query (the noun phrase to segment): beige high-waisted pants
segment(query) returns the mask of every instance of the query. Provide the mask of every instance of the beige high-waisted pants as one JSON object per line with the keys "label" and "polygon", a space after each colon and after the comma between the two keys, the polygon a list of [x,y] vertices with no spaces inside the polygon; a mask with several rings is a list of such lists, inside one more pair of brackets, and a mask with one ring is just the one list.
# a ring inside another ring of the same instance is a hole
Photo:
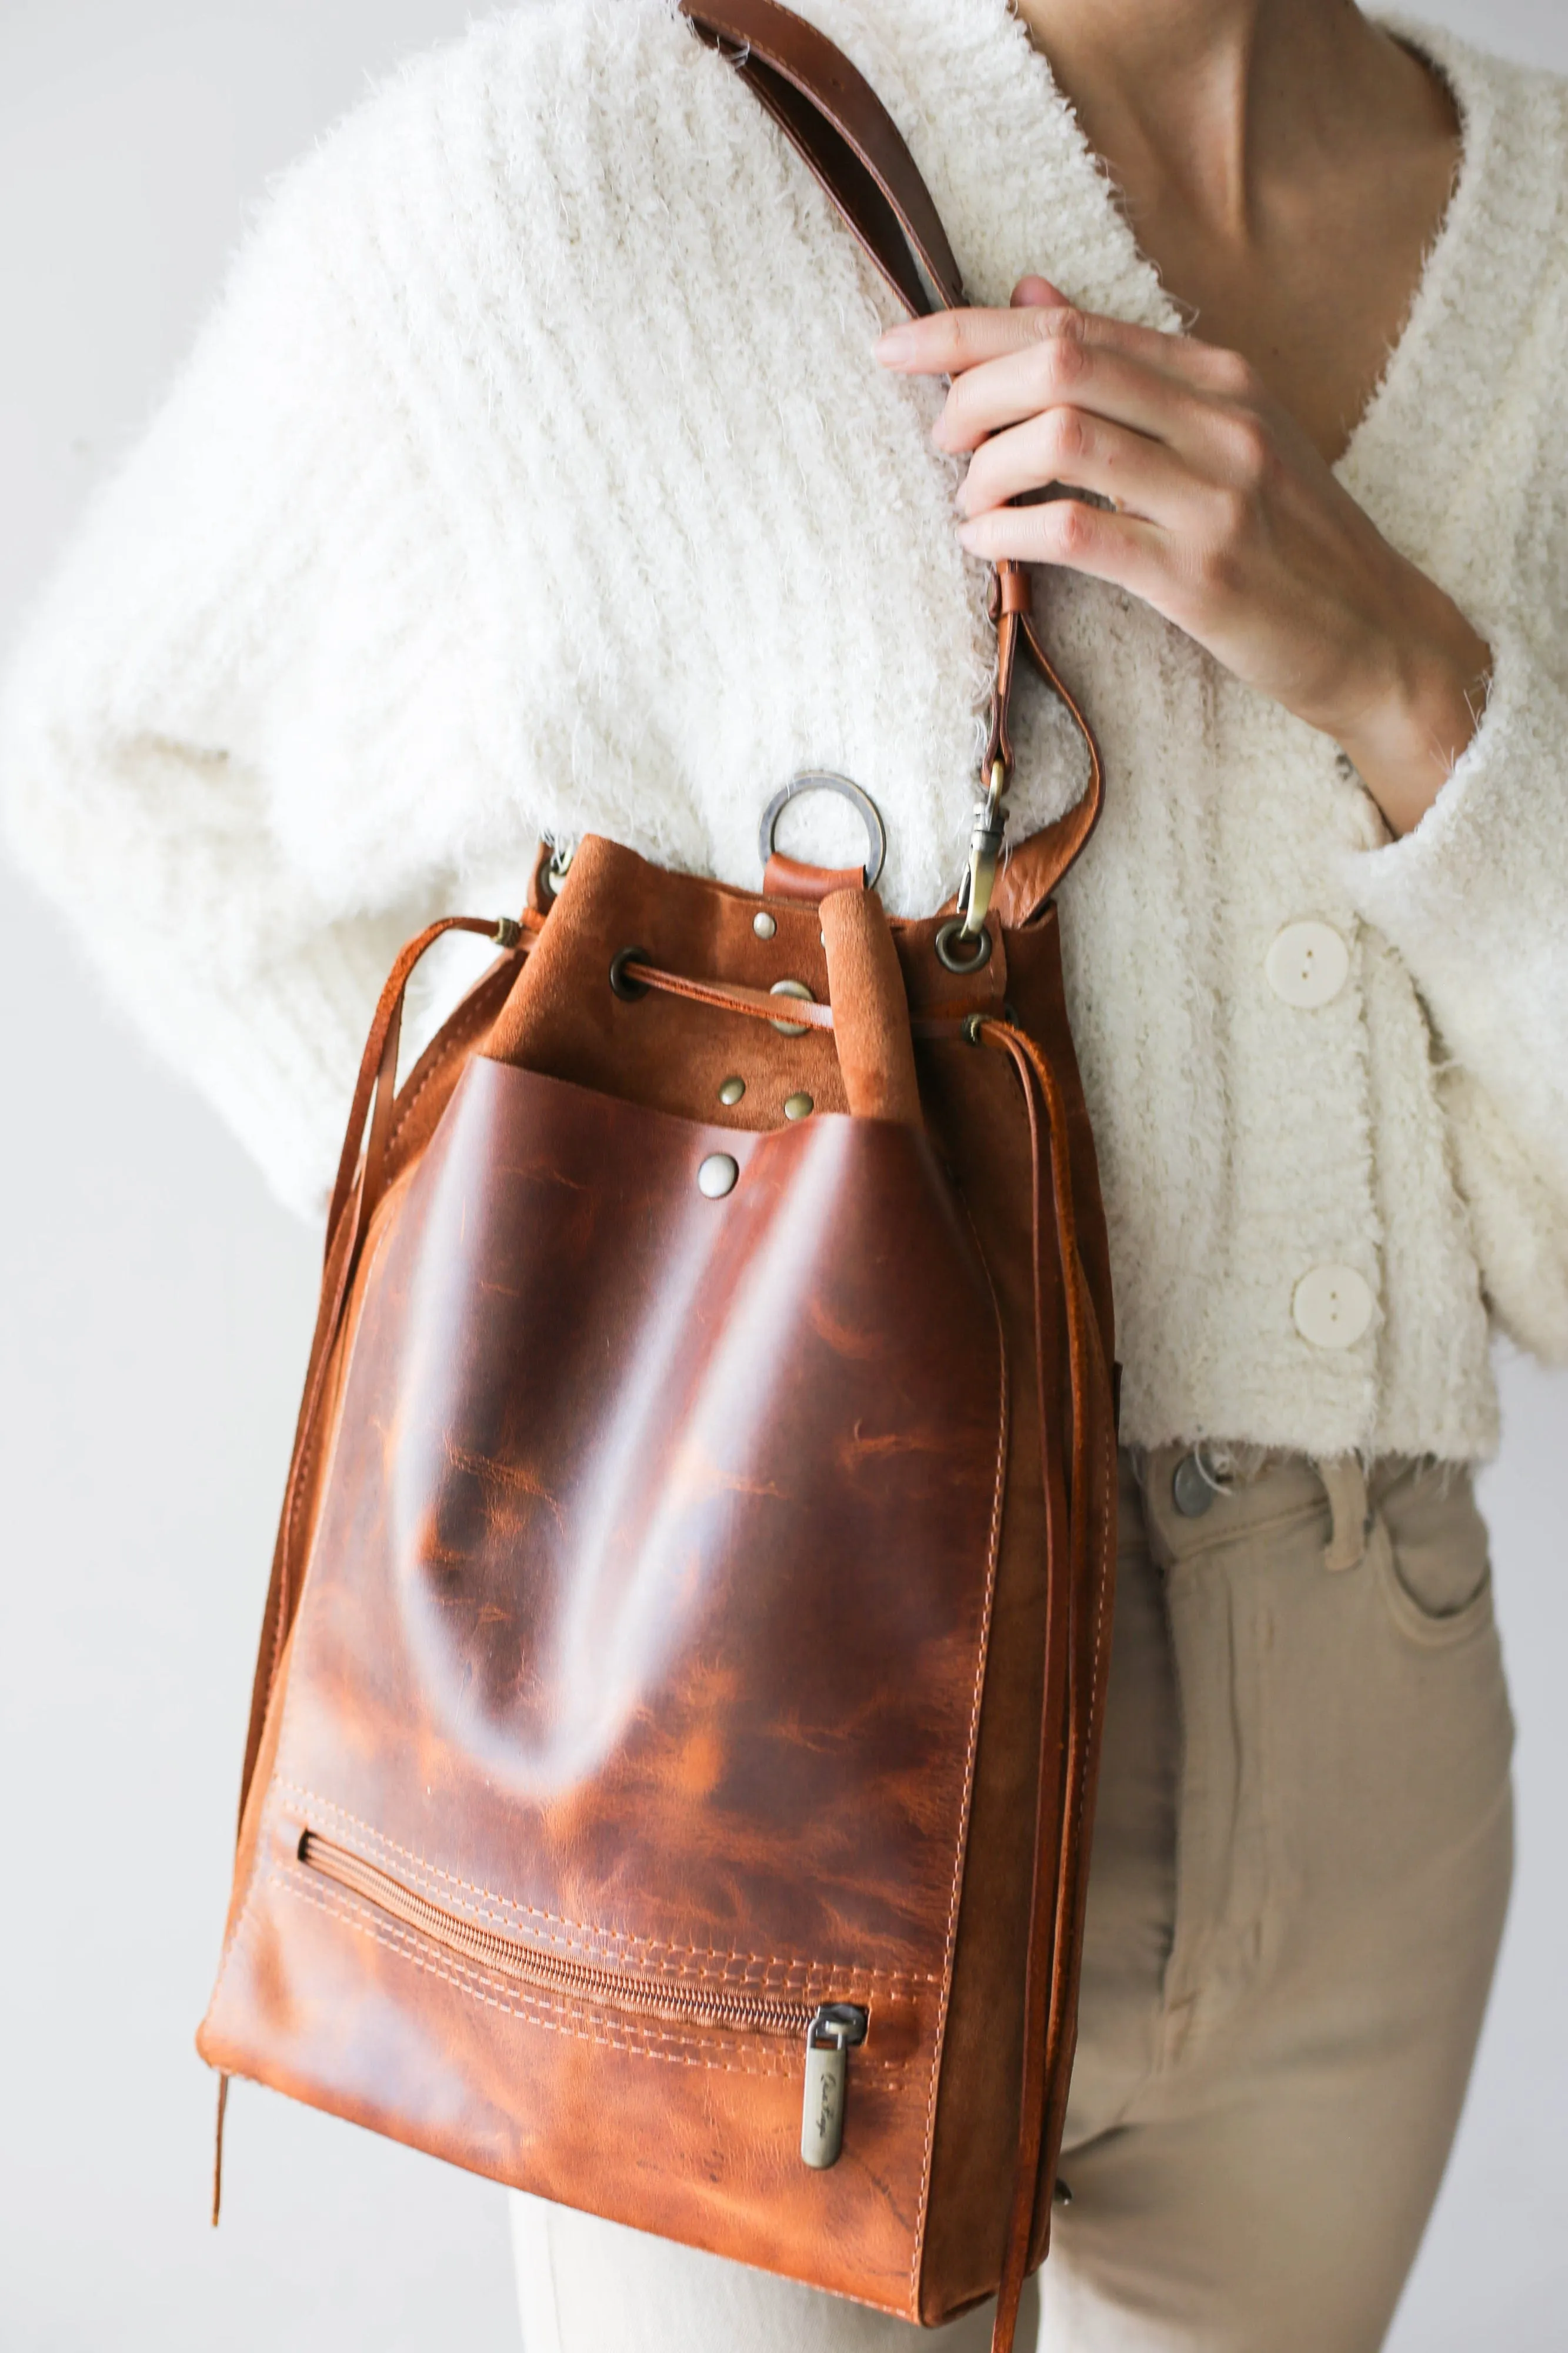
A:
{"label": "beige high-waisted pants", "polygon": [[[1194,1463],[1169,1449],[1123,1467],[1117,1617],[1089,1910],[1079,2040],[1061,2172],[1071,2191],[1018,2343],[1028,2347],[1040,2308],[1050,2353],[1373,2353],[1382,2342],[1432,2203],[1458,2118],[1500,1936],[1511,1864],[1510,1720],[1491,1607],[1485,1533],[1464,1472],[1389,1460],[1373,1468],[1276,1457],[1203,1501]],[[513,2200],[525,2353],[984,2353],[989,2311],[927,2333],[817,2293],[530,2199]]]}

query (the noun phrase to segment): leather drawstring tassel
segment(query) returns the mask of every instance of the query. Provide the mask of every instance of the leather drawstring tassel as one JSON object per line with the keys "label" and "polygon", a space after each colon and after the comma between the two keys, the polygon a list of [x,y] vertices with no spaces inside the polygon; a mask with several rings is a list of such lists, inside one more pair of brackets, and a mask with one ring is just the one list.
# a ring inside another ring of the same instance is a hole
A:
{"label": "leather drawstring tassel", "polygon": [[211,2224],[215,2230],[218,2225],[221,2207],[223,2150],[224,2134],[229,2078],[226,2073],[219,2073],[218,2082],[214,2156]]}

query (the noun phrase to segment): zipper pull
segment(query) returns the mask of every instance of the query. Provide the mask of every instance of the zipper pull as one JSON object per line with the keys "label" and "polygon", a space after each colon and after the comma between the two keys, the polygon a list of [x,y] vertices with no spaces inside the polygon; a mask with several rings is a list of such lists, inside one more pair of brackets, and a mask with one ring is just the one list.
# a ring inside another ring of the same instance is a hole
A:
{"label": "zipper pull", "polygon": [[832,2167],[842,2148],[848,2051],[865,2041],[868,2029],[868,2011],[858,2004],[838,2003],[820,2006],[807,2026],[801,2147],[802,2161],[816,2170]]}

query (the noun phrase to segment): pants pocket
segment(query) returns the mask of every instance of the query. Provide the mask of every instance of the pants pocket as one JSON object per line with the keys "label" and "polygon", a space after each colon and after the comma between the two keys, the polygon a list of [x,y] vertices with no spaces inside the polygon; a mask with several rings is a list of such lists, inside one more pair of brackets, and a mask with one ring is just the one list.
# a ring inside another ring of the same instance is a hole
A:
{"label": "pants pocket", "polygon": [[1388,1610],[1403,1634],[1424,1646],[1459,1644],[1490,1623],[1494,1613],[1488,1531],[1476,1505],[1468,1470],[1450,1464],[1409,1465],[1376,1499],[1370,1547]]}

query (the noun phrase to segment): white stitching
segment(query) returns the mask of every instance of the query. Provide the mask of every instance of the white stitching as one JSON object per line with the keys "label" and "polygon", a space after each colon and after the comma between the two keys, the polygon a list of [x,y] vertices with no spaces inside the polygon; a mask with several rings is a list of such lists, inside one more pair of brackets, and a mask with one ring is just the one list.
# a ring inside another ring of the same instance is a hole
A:
{"label": "white stitching", "polygon": [[[794,2046],[775,2052],[742,2043],[711,2044],[704,2042],[700,2029],[628,2028],[622,2034],[597,2031],[563,2001],[521,1993],[509,1982],[444,1954],[437,1960],[426,1940],[382,1918],[368,1903],[335,1890],[319,1889],[272,1870],[266,1883],[316,1908],[459,1990],[546,2031],[653,2058],[723,2072],[790,2077],[798,2071],[799,2060]],[[908,2073],[909,2061],[861,2058],[856,2063],[894,2079]],[[745,2052],[742,2059],[723,2059],[712,2054],[721,2047]],[[653,2047],[660,2042],[678,2047],[670,2052]],[[596,2015],[595,2026],[611,2023]],[[694,2050],[706,2055],[679,2057]]]}
{"label": "white stitching", "polygon": [[[672,1943],[639,1936],[633,1931],[607,1929],[509,1899],[500,1894],[442,1870],[414,1851],[384,1836],[371,1824],[313,1790],[278,1777],[273,1789],[325,1811],[364,1834],[363,1841],[344,1841],[351,1845],[368,1843],[372,1860],[377,1852],[395,1855],[445,1889],[456,1889],[502,1908],[488,1916],[468,1905],[461,1908],[479,1918],[536,1920],[570,1931],[591,1951],[618,1945],[648,1953],[666,1953],[720,1962],[739,1962],[814,1977],[851,1978],[889,1986],[939,1984],[938,1973],[879,1968],[838,1960],[780,1956]],[[564,1945],[569,1939],[558,1938],[546,1941]]]}

